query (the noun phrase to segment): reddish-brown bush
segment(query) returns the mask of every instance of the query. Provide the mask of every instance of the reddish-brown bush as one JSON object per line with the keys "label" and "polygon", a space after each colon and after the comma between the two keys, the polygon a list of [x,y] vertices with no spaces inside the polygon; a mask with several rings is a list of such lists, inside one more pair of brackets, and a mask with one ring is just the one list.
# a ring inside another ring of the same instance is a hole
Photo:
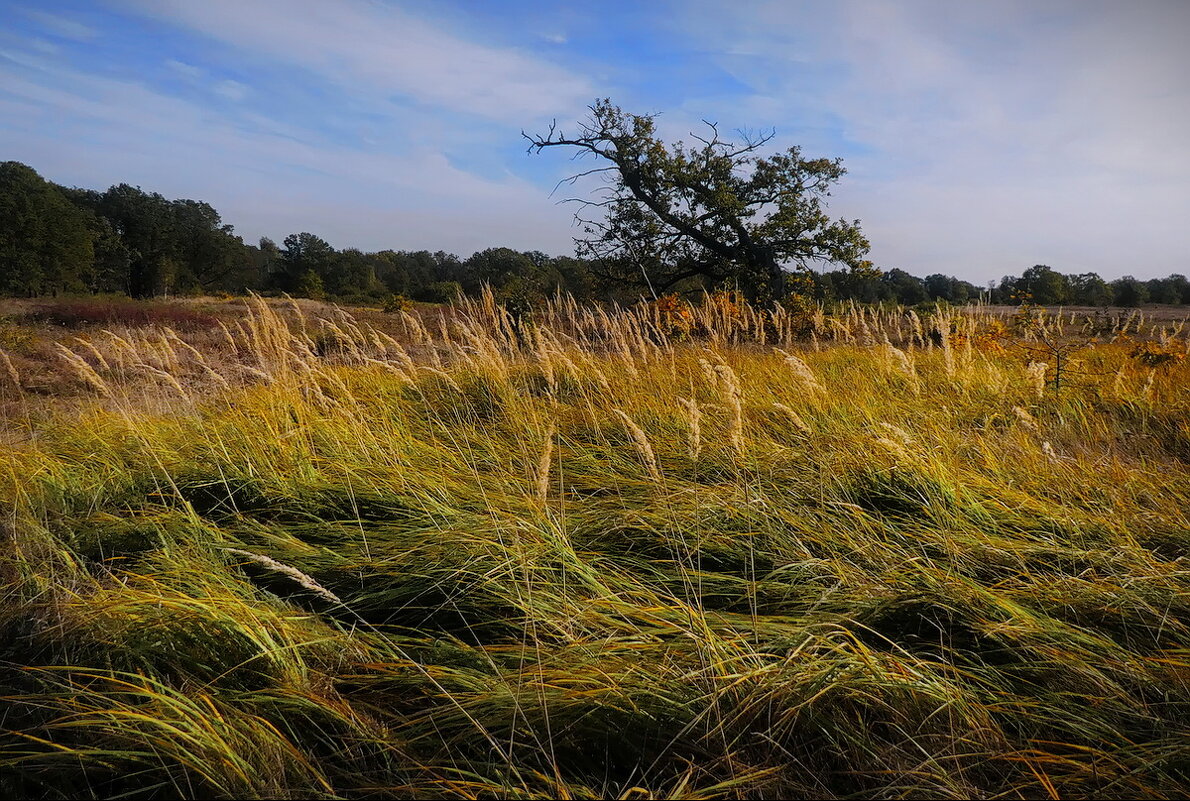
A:
{"label": "reddish-brown bush", "polygon": [[155,301],[141,301],[113,298],[82,298],[51,301],[38,305],[28,315],[36,320],[69,327],[79,327],[89,325],[166,326],[179,330],[193,330],[214,327],[218,320],[213,316],[180,304]]}

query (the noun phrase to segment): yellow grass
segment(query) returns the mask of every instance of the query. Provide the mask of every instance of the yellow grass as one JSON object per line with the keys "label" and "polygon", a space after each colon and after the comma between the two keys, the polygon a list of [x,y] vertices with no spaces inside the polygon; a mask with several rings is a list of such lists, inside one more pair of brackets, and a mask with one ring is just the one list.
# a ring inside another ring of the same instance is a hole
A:
{"label": "yellow grass", "polygon": [[[404,312],[384,327],[333,310],[321,317],[254,299],[247,317],[206,344],[171,331],[99,332],[60,357],[87,400],[45,411],[15,406],[0,455],[3,507],[0,792],[8,796],[717,798],[838,797],[1175,798],[1190,790],[1190,378],[1184,329],[1120,319],[1076,354],[1060,393],[1030,361],[1030,330],[991,340],[995,312],[913,314],[853,306],[804,320],[718,298],[691,310],[677,330],[652,307],[598,311],[560,298],[518,330],[488,295],[429,320]],[[1050,333],[1072,339],[1085,323],[1065,316]]]}

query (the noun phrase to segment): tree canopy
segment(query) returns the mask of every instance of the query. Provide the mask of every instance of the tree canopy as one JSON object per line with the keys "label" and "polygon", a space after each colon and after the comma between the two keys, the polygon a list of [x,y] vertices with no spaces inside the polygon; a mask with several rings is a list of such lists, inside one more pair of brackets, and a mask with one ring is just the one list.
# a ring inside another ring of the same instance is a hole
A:
{"label": "tree canopy", "polygon": [[91,215],[71,203],[59,189],[25,165],[12,161],[0,163],[0,253],[0,293],[12,295],[38,295],[86,289],[85,277],[95,258],[90,226]]}
{"label": "tree canopy", "polygon": [[857,221],[831,220],[824,210],[830,187],[846,173],[839,159],[805,159],[797,146],[768,157],[757,155],[775,134],[749,135],[741,132],[739,143],[722,139],[716,124],[707,122],[707,135],[691,134],[697,144],[688,146],[682,141],[667,145],[656,135],[655,116],[630,114],[602,98],[589,107],[590,115],[573,137],[552,126],[545,135],[527,136],[531,153],[554,147],[573,148],[579,156],[592,156],[600,164],[569,179],[571,183],[584,176],[600,174],[608,180],[597,199],[570,199],[580,204],[579,219],[586,237],[576,241],[577,254],[594,259],[613,279],[645,285],[655,292],[665,292],[686,279],[700,278],[713,285],[734,283],[753,297],[771,297],[782,290],[787,267],[808,268],[811,263],[841,263],[853,269],[870,270],[869,245]]}
{"label": "tree canopy", "polygon": [[[742,286],[746,276],[737,262],[717,260],[695,240],[645,260],[647,240],[597,241],[577,256],[556,256],[504,247],[484,248],[465,258],[443,251],[338,249],[314,232],[285,235],[280,246],[266,236],[256,245],[247,245],[206,201],[173,199],[122,182],[103,191],[57,186],[24,164],[0,162],[0,295],[19,296],[116,292],[136,296],[257,291],[330,298],[341,302],[384,305],[394,295],[439,304],[490,286],[501,301],[520,309],[561,291],[584,301],[636,302],[648,288],[647,276],[656,291],[696,292],[725,285]],[[882,273],[845,266],[780,275],[785,289],[827,303],[852,300],[867,303],[964,303],[981,298],[991,302],[1090,305],[1190,304],[1190,281],[1181,274],[1143,280],[1128,276],[1108,282],[1095,273],[1065,274],[1041,264],[983,287],[938,272],[923,279],[897,268]],[[682,249],[712,260],[690,265],[706,271],[671,282],[662,276],[680,263],[670,256]],[[774,211],[760,208],[742,224],[763,231],[760,220]],[[665,162],[684,163],[664,147]]]}

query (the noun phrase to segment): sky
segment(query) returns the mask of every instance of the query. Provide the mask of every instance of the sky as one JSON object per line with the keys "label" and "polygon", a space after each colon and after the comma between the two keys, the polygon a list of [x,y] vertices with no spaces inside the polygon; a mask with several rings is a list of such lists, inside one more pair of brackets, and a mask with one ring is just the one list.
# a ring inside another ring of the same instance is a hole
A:
{"label": "sky", "polygon": [[456,0],[416,3],[354,0],[0,0],[0,160],[22,161],[60,184],[101,189],[123,181],[164,195],[209,201],[248,243],[308,230],[341,247],[447,250],[463,256],[496,245],[568,255],[579,232],[562,197],[594,191],[597,181],[553,191],[577,166],[559,149],[529,155],[520,132],[543,133],[553,120],[571,131],[597,97],[608,97],[630,113],[656,113],[663,137],[688,140],[710,119],[723,131],[772,129],[774,152],[796,145],[809,157],[841,157],[848,171],[829,200],[832,216],[861,220],[877,265],[923,276],[940,271],[982,284],[1041,263],[1064,272],[1147,278],[1190,271],[1190,47],[1190,3],[1185,0],[937,2],[678,0],[671,2],[536,3]]}

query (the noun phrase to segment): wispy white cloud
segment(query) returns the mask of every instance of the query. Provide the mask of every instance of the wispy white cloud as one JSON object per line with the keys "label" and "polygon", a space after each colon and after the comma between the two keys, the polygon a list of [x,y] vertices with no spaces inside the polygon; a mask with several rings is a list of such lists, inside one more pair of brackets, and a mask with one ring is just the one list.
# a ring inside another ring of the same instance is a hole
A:
{"label": "wispy white cloud", "polygon": [[199,79],[205,76],[206,71],[201,68],[194,65],[171,58],[164,62],[166,67],[175,72],[189,79]]}
{"label": "wispy white cloud", "polygon": [[[17,47],[0,47],[0,62],[6,61],[18,66],[39,69],[51,62],[45,57],[53,54],[43,51],[33,52]],[[1,92],[4,87],[0,87]]]}
{"label": "wispy white cloud", "polygon": [[221,81],[215,85],[212,91],[216,94],[227,99],[237,102],[244,100],[250,93],[249,87],[244,84],[237,81],[228,79]]}
{"label": "wispy white cloud", "polygon": [[171,58],[164,62],[165,66],[171,71],[179,75],[193,85],[205,88],[215,95],[234,102],[239,102],[245,100],[251,92],[250,87],[243,83],[232,79],[209,80],[207,70],[192,64]]}
{"label": "wispy white cloud", "polygon": [[28,47],[38,52],[48,55],[55,55],[60,52],[60,48],[56,45],[43,39],[35,38],[27,42]]}
{"label": "wispy white cloud", "polygon": [[569,108],[595,94],[586,78],[519,49],[463,39],[397,7],[368,2],[332,2],[328,0],[207,0],[201,4],[185,0],[124,0],[124,5],[142,13],[187,28],[252,53],[312,71],[357,93],[404,97],[421,104],[519,124]]}
{"label": "wispy white cloud", "polygon": [[98,36],[97,30],[73,18],[64,15],[50,13],[34,9],[23,9],[24,14],[48,32],[59,37],[80,41],[92,40]]}

